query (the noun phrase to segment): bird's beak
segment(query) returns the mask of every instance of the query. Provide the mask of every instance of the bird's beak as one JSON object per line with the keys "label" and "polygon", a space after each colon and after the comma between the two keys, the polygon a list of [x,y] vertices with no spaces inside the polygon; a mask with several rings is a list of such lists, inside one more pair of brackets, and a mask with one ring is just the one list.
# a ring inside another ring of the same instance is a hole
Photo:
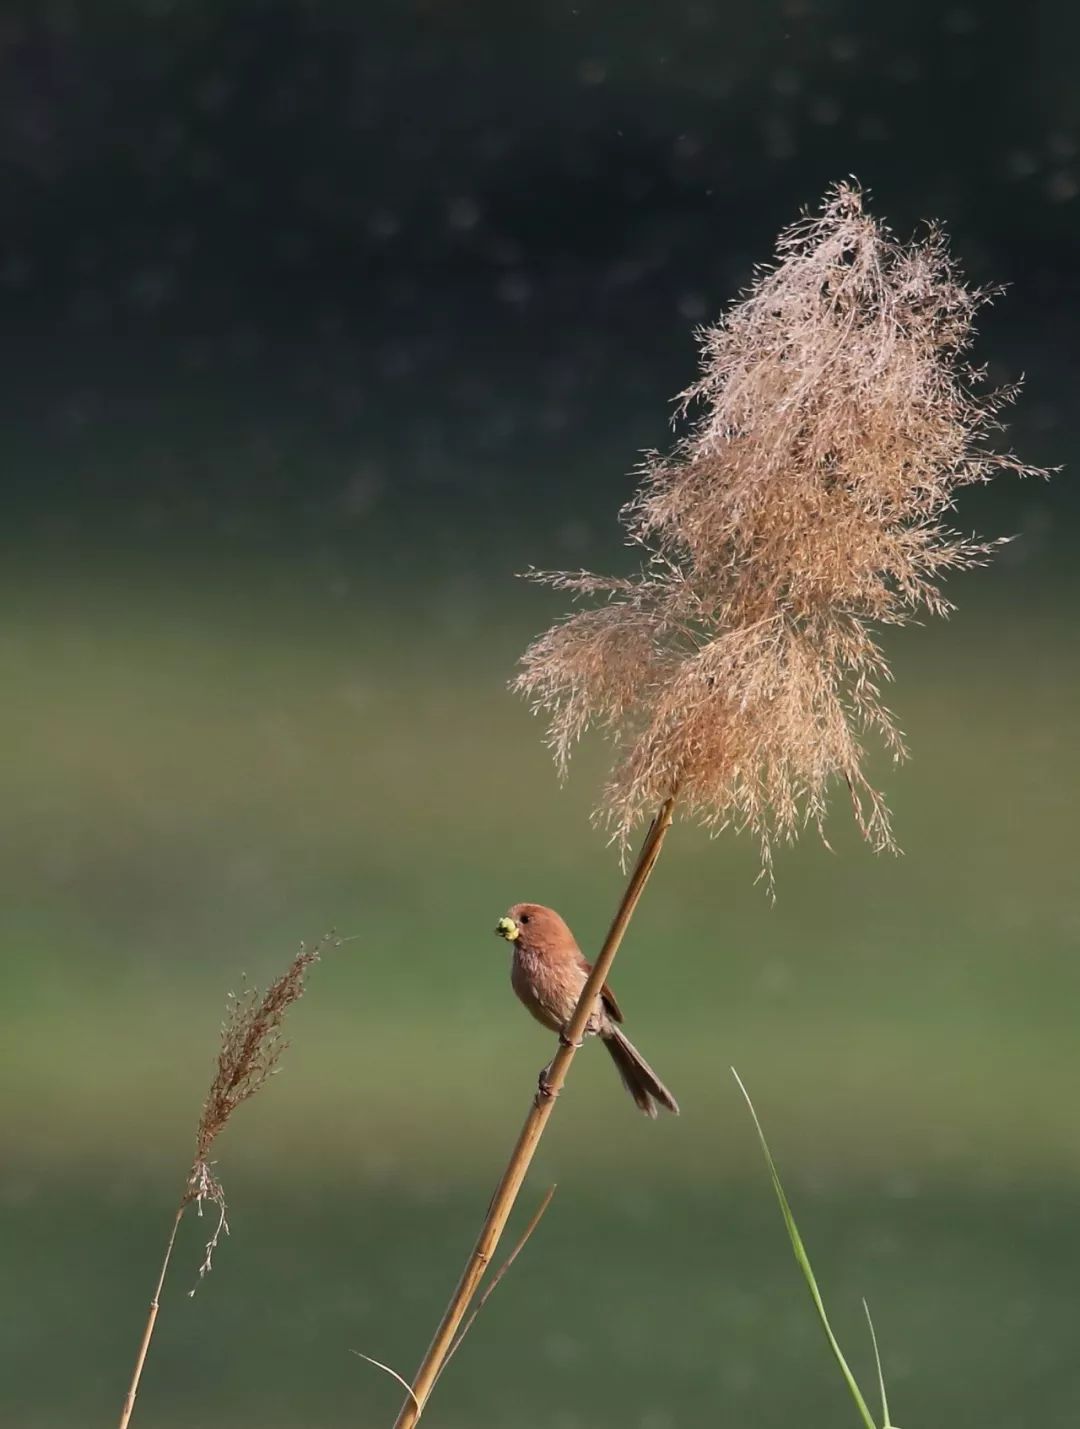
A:
{"label": "bird's beak", "polygon": [[508,916],[504,916],[499,921],[494,931],[509,942],[515,942],[520,936],[520,930],[516,921]]}

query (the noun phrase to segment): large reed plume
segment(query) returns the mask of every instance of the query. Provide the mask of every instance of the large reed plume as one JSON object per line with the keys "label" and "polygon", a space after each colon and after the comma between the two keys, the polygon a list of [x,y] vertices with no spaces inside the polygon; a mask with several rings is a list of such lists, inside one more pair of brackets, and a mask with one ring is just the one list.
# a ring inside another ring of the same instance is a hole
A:
{"label": "large reed plume", "polygon": [[[1012,390],[987,391],[966,358],[976,311],[989,295],[963,286],[938,231],[904,245],[864,212],[860,191],[846,183],[829,191],[818,214],[804,217],[780,236],[775,266],[760,271],[742,299],[701,336],[702,374],[682,399],[680,411],[699,401],[705,412],[669,456],[649,455],[623,518],[631,543],[644,553],[641,571],[628,579],[562,573],[535,578],[604,603],[568,616],[529,646],[515,687],[550,717],[549,739],[562,772],[575,742],[593,724],[607,731],[618,753],[598,809],[625,847],[641,815],[657,810],[606,939],[546,1077],[556,1095],[679,804],[712,827],[748,827],[759,839],[768,875],[776,838],[792,838],[806,820],[822,828],[831,787],[845,783],[863,832],[877,850],[893,846],[885,802],[864,773],[864,737],[875,734],[899,758],[903,740],[880,692],[890,672],[873,630],[950,609],[940,583],[947,572],[982,562],[992,546],[957,533],[947,525],[956,490],[1006,469],[1023,474],[1031,469],[983,445]],[[421,1412],[506,1223],[555,1101],[539,1096],[529,1113],[466,1266],[394,1427],[410,1429]]]}
{"label": "large reed plume", "polygon": [[215,1071],[202,1108],[197,1128],[193,1157],[177,1207],[137,1353],[134,1370],[120,1416],[119,1429],[125,1429],[130,1420],[160,1306],[160,1299],[181,1221],[188,1206],[195,1204],[201,1216],[205,1204],[210,1202],[218,1218],[206,1244],[199,1278],[208,1274],[220,1237],[228,1232],[226,1197],[210,1153],[237,1107],[263,1089],[276,1070],[287,1044],[282,1036],[285,1013],[304,993],[306,975],[328,944],[337,942],[330,934],[309,948],[302,943],[291,963],[261,996],[253,985],[229,996]]}
{"label": "large reed plume", "polygon": [[777,265],[761,271],[742,300],[701,336],[702,374],[681,397],[679,411],[701,403],[705,413],[669,456],[648,455],[638,491],[621,514],[631,542],[645,555],[641,574],[624,581],[586,573],[537,574],[535,578],[579,595],[605,597],[604,605],[573,614],[529,646],[516,686],[551,717],[549,739],[562,772],[577,738],[594,723],[612,735],[618,756],[599,808],[621,839],[678,784],[681,804],[712,826],[747,826],[759,837],[767,868],[776,836],[791,838],[805,820],[822,827],[831,783],[845,781],[863,831],[878,850],[893,846],[887,808],[863,772],[865,735],[876,735],[898,759],[905,753],[902,737],[880,691],[891,675],[873,628],[908,623],[921,609],[941,615],[951,607],[940,586],[946,572],[983,562],[992,546],[959,534],[947,525],[957,488],[988,480],[998,469],[1031,470],[983,445],[1012,389],[980,392],[981,374],[965,362],[975,312],[989,295],[963,286],[938,231],[905,246],[863,211],[860,191],[843,184],[830,191],[819,213],[794,224],[779,239]]}

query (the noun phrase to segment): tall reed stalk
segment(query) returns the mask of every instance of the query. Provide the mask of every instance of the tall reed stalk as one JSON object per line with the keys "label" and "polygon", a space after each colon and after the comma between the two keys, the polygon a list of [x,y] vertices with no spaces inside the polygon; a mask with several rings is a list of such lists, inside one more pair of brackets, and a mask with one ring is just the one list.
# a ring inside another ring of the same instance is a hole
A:
{"label": "tall reed stalk", "polygon": [[411,1429],[417,1422],[452,1347],[463,1320],[498,1245],[570,1067],[602,985],[606,980],[624,935],[663,846],[672,821],[675,795],[667,797],[651,824],[606,937],[545,1077],[546,1092],[537,1092],[491,1202],[474,1247],[430,1345],[414,1377],[411,1396],[407,1397],[395,1422],[395,1429]]}
{"label": "tall reed stalk", "polygon": [[[670,827],[676,787],[681,810],[712,828],[749,829],[759,839],[765,876],[772,882],[774,845],[793,840],[808,822],[822,832],[830,794],[846,787],[860,828],[875,850],[894,848],[886,802],[864,773],[866,735],[876,736],[898,760],[907,752],[881,688],[891,675],[876,629],[952,609],[940,586],[947,573],[984,562],[993,548],[948,526],[957,490],[1006,469],[1025,476],[1035,470],[985,444],[1013,390],[985,391],[981,372],[966,362],[976,310],[989,296],[963,285],[939,231],[904,245],[866,213],[859,189],[844,183],[779,237],[776,259],[717,323],[701,332],[702,376],[683,396],[680,412],[699,401],[705,411],[669,455],[649,454],[622,517],[629,543],[642,557],[638,574],[615,578],[585,572],[536,575],[537,579],[597,603],[558,622],[529,645],[515,686],[550,718],[548,739],[562,773],[579,737],[597,724],[615,744],[616,758],[597,812],[625,845],[643,816],[659,806],[614,921],[549,1071],[551,1090],[561,1087],[599,991]],[[502,1232],[555,1102],[538,1095],[497,1188],[484,1225],[394,1428],[411,1429],[419,1416]]]}

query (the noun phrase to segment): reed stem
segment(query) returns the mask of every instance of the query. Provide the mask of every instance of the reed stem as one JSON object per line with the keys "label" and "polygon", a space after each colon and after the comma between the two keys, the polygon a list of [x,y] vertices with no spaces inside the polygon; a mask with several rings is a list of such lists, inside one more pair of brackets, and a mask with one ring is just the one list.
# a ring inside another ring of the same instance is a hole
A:
{"label": "reed stem", "polygon": [[126,1429],[132,1416],[139,1384],[153,1334],[159,1310],[161,1294],[178,1231],[187,1203],[186,1197],[178,1206],[149,1309],[138,1351],[132,1378],[124,1402],[119,1422],[119,1429]]}
{"label": "reed stem", "polygon": [[651,824],[602,947],[546,1074],[549,1095],[537,1094],[492,1199],[477,1240],[430,1345],[414,1377],[411,1396],[406,1398],[393,1429],[414,1429],[455,1340],[459,1328],[502,1235],[575,1053],[575,1043],[581,1043],[591,1012],[671,826],[675,797],[673,793],[663,804]]}

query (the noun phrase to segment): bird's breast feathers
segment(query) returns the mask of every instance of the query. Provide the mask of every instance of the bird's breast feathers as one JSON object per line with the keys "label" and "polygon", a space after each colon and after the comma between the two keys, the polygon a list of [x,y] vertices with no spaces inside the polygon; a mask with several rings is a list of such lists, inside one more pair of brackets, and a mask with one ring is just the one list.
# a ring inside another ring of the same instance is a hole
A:
{"label": "bird's breast feathers", "polygon": [[511,970],[511,980],[515,993],[535,1018],[555,1032],[561,1030],[572,1014],[585,981],[585,974],[574,960],[566,959],[551,960],[516,945]]}

